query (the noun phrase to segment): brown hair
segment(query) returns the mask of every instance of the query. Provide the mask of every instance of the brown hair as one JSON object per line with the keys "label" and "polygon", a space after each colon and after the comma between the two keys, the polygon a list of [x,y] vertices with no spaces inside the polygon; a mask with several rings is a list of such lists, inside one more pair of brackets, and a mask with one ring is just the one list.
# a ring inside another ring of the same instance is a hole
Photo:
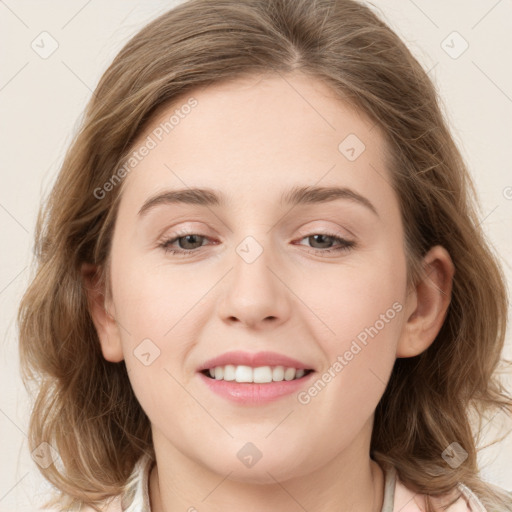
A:
{"label": "brown hair", "polygon": [[[62,507],[82,502],[95,506],[121,491],[135,463],[144,452],[154,455],[149,420],[134,396],[124,362],[112,363],[103,359],[98,337],[90,316],[80,268],[86,263],[99,265],[98,283],[109,289],[109,247],[122,187],[114,187],[100,200],[95,193],[120,169],[137,137],[163,107],[199,87],[248,75],[302,72],[329,85],[381,127],[387,139],[388,165],[400,203],[408,262],[409,284],[425,277],[420,262],[427,250],[438,243],[448,250],[456,267],[451,304],[436,340],[420,356],[396,359],[389,383],[376,410],[370,455],[383,466],[394,465],[401,480],[415,492],[437,495],[454,489],[458,481],[468,485],[491,511],[512,511],[511,496],[478,477],[477,444],[485,414],[503,411],[510,415],[512,402],[497,376],[505,336],[508,301],[502,271],[477,218],[475,190],[462,158],[446,126],[433,83],[399,37],[367,7],[352,0],[188,0],[153,21],[129,41],[103,75],[87,107],[80,130],[70,146],[56,182],[39,215],[36,230],[37,270],[19,308],[20,354],[25,387],[35,380],[37,393],[29,427],[30,450],[47,441],[57,450],[61,460],[39,470],[62,492],[57,501]],[[467,451],[467,459],[456,468],[448,467],[440,455],[455,440]],[[479,427],[470,423],[469,412],[475,412]]]}

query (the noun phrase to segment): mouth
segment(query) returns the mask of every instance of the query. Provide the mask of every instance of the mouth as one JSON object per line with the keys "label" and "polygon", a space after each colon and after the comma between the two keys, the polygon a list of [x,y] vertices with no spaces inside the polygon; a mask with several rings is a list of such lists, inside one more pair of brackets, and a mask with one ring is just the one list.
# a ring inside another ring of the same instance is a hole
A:
{"label": "mouth", "polygon": [[226,365],[224,366],[218,366],[200,371],[203,375],[212,380],[217,380],[240,383],[267,384],[277,382],[299,380],[304,378],[314,371],[313,369],[298,369],[290,367],[278,366],[266,366],[254,367],[243,365]]}

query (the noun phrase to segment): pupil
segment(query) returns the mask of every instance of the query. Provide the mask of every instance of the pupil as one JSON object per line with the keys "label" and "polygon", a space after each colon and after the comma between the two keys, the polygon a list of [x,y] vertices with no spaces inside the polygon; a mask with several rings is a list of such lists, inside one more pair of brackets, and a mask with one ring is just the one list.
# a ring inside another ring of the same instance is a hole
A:
{"label": "pupil", "polygon": [[[197,235],[187,235],[183,237],[182,236],[181,240],[185,240],[185,246],[186,246],[188,242],[192,243],[192,245],[194,245],[194,237],[195,239]],[[190,247],[181,247],[184,248],[190,248]],[[188,239],[192,239],[192,241],[190,242],[190,240]],[[197,244],[197,240],[195,243]],[[182,245],[184,244],[179,244]]]}
{"label": "pupil", "polygon": [[314,235],[311,238],[315,239],[316,237],[317,239],[315,240],[314,241],[318,243],[318,238],[317,237],[320,237],[320,244],[322,244],[322,237],[326,238],[328,240],[323,242],[324,244],[328,244],[330,243],[329,240],[331,237],[327,235],[320,234]]}

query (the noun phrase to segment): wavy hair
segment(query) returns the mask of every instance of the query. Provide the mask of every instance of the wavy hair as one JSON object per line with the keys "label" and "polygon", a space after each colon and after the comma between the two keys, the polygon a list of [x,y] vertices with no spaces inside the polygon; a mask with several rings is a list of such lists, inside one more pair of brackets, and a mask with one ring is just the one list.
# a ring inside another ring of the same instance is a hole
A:
{"label": "wavy hair", "polygon": [[[110,294],[109,273],[110,244],[122,187],[114,187],[99,201],[97,192],[123,163],[137,138],[160,110],[200,87],[250,75],[279,75],[299,71],[330,86],[343,99],[350,102],[383,129],[388,153],[387,164],[400,204],[405,240],[408,282],[411,286],[426,277],[420,261],[430,247],[439,244],[447,249],[455,265],[452,298],[445,320],[435,341],[420,356],[396,359],[389,383],[376,410],[370,449],[371,457],[383,466],[395,466],[400,479],[413,491],[434,496],[454,490],[459,481],[470,487],[491,512],[512,512],[512,495],[480,479],[477,460],[482,424],[487,415],[512,412],[512,399],[499,379],[501,356],[505,340],[508,299],[503,270],[479,222],[476,192],[466,166],[445,122],[435,86],[401,39],[367,6],[352,0],[190,0],[176,6],[144,27],[124,46],[100,79],[62,164],[57,180],[38,213],[35,238],[36,267],[18,310],[21,370],[25,387],[35,395],[29,426],[29,443],[31,451],[46,441],[59,453],[58,461],[39,471],[60,491],[54,502],[63,508],[81,502],[98,508],[104,500],[121,492],[136,462],[143,453],[154,454],[149,421],[133,393],[124,362],[106,362],[89,311],[82,271],[83,264],[99,265],[98,282]],[[467,459],[455,469],[445,463],[441,454],[455,440],[467,451]],[[429,512],[435,506],[427,496]]]}

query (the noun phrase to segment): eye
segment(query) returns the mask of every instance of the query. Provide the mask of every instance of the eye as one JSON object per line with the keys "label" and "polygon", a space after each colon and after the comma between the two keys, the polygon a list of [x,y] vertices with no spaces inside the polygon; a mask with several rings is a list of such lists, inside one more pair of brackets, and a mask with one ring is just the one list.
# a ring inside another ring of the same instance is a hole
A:
{"label": "eye", "polygon": [[[165,252],[182,257],[188,256],[195,252],[199,252],[205,240],[209,240],[207,236],[196,233],[179,233],[172,238],[163,240],[158,246],[162,248]],[[356,245],[356,243],[345,239],[334,234],[328,233],[315,233],[302,238],[301,241],[306,239],[313,244],[320,244],[320,248],[313,247],[313,251],[307,251],[317,254],[323,254],[344,251],[348,251]],[[338,246],[332,247],[332,244],[338,242]],[[177,242],[179,247],[174,246]]]}
{"label": "eye", "polygon": [[[185,256],[187,252],[188,253],[195,251],[202,246],[202,241],[208,238],[206,236],[194,233],[180,233],[179,236],[169,239],[163,241],[159,246],[163,248],[166,253],[176,254],[181,256]],[[178,242],[179,247],[177,248],[172,245]]]}
{"label": "eye", "polygon": [[[326,253],[330,253],[342,251],[348,251],[355,246],[355,242],[347,240],[334,234],[330,233],[318,233],[309,235],[301,239],[302,240],[307,239],[310,243],[315,244],[320,244],[321,248],[317,248],[313,247],[314,251],[307,251],[309,252],[325,254]],[[331,246],[333,242],[338,242],[338,246],[333,248]],[[327,249],[325,246],[326,244],[330,246]]]}

